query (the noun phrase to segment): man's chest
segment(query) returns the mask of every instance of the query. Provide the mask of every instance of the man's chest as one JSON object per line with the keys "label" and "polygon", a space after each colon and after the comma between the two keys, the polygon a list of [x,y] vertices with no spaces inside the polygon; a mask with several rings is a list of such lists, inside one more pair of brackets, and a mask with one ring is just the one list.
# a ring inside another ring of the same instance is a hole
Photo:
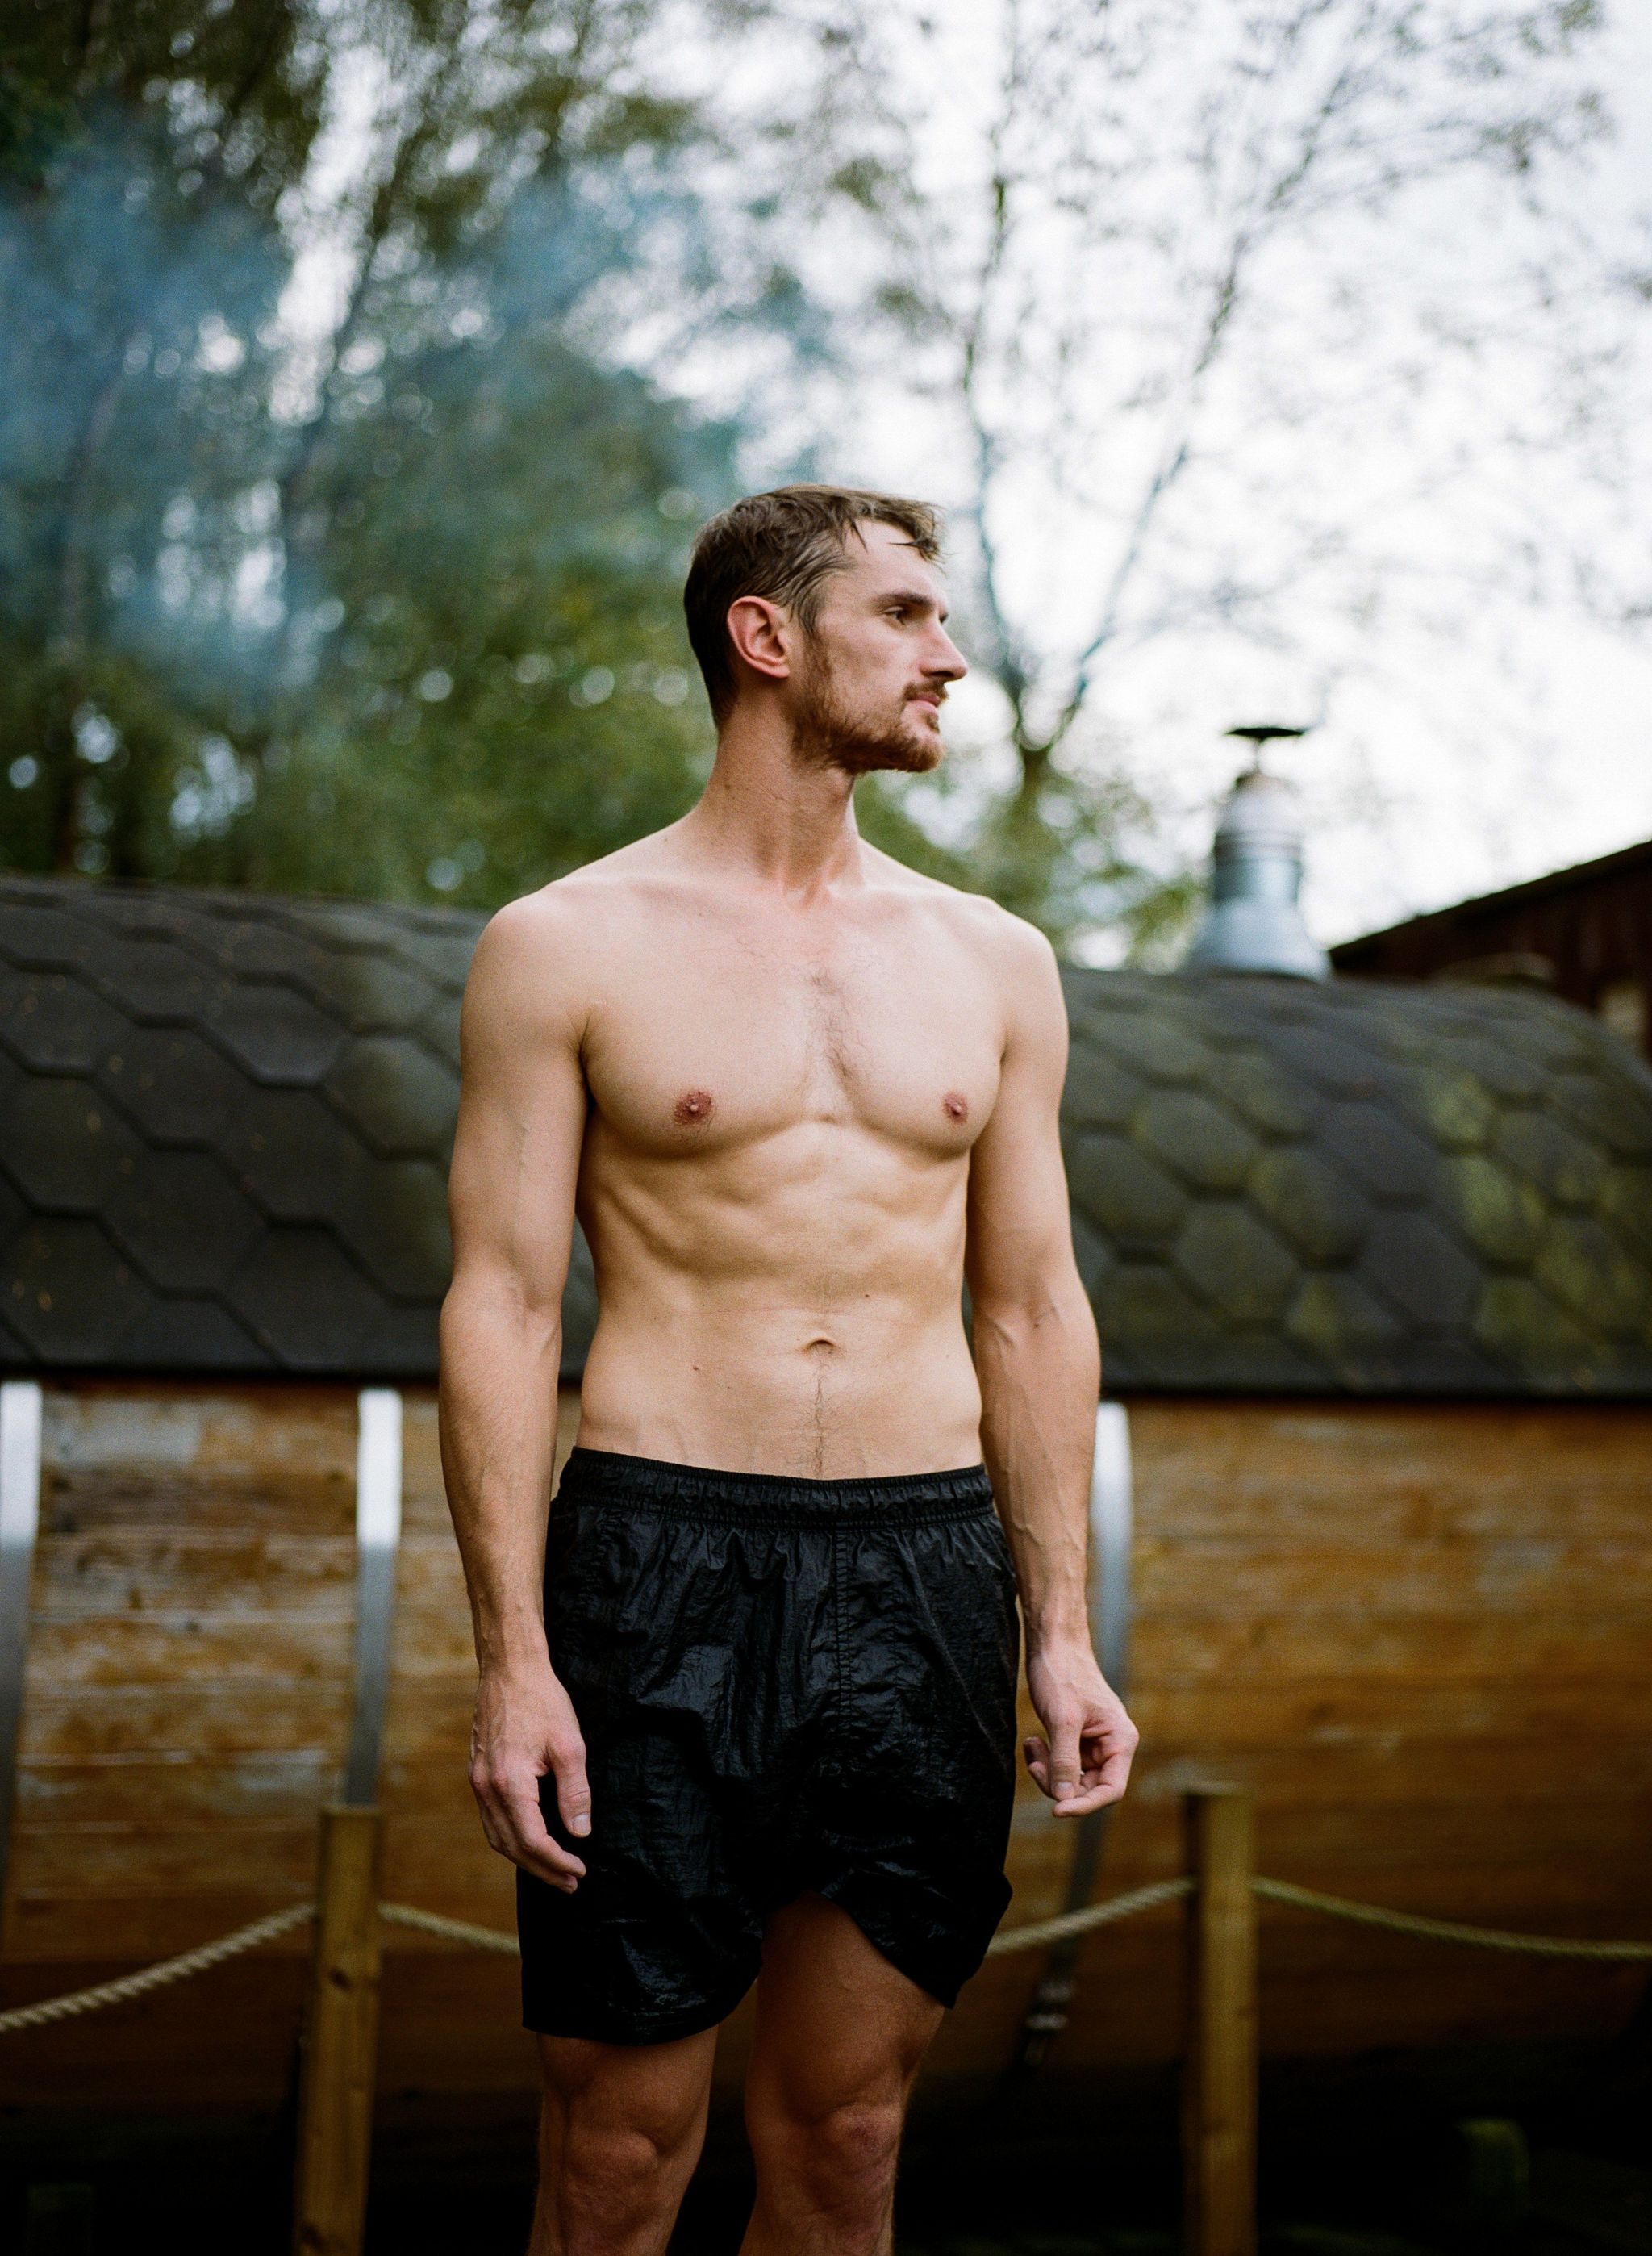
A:
{"label": "man's chest", "polygon": [[968,955],[926,933],[847,934],[812,948],[782,944],[763,932],[688,925],[661,930],[652,948],[628,953],[596,986],[584,1055],[591,1097],[604,1122],[631,1148],[662,1154],[729,1147],[807,1123],[861,1127],[881,1136],[946,1153],[967,1150],[984,1124],[996,1096],[1002,1043],[1000,998]]}

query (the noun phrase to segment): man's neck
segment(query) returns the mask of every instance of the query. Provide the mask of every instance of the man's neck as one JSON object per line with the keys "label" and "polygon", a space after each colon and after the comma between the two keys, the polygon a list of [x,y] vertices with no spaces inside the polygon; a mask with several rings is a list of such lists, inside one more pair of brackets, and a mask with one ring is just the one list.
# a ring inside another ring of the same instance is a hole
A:
{"label": "man's neck", "polygon": [[721,732],[714,770],[699,800],[678,828],[678,835],[705,853],[795,899],[805,899],[830,885],[858,882],[862,872],[861,846],[854,808],[854,776],[845,770],[799,758],[785,724],[768,716],[748,717],[737,712]]}

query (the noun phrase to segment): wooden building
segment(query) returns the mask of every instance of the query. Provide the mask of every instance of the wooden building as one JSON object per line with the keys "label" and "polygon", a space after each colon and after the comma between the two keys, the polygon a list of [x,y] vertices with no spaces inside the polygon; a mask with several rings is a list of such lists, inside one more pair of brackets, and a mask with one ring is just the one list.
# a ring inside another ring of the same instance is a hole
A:
{"label": "wooden building", "polygon": [[[1588,1016],[1537,991],[1076,971],[1067,980],[1074,1040],[1065,1117],[1079,1253],[1107,1352],[1097,1525],[1114,1569],[1098,1602],[1111,1650],[1126,1638],[1143,1751],[1095,1885],[1108,1893],[1177,1869],[1177,1795],[1198,1779],[1245,1780],[1258,1794],[1262,1863],[1273,1874],[1381,1904],[1578,1935],[1648,1933],[1645,1875],[1652,1831],[1652,1075]],[[0,1759],[10,1803],[0,2000],[46,1996],[192,1945],[308,1892],[317,1806],[348,1786],[387,1809],[390,1897],[505,1928],[511,1877],[483,1844],[464,1774],[474,1664],[434,1436],[436,1315],[448,1263],[442,1174],[454,1116],[458,1001],[480,919],[455,912],[9,878],[0,880]],[[1617,2029],[1645,1986],[1635,1970],[1502,1960],[1272,1912],[1264,1916],[1263,2043],[1276,2054]],[[114,2109],[270,2105],[287,2080],[306,1946],[301,1938],[132,2006],[6,2041],[0,2059],[4,2104]],[[510,1965],[392,1931],[381,2055],[385,2108],[524,2091],[534,2075]],[[1177,1914],[1165,1911],[1096,1937],[1046,2075],[1169,2056],[1178,2033]],[[936,2048],[930,2090],[979,2085],[1009,2057],[1044,1967],[1032,1955],[994,1961],[967,1990]],[[1012,1924],[1065,1904],[1075,1839],[1028,1786],[1016,1814]],[[583,1260],[569,1293],[565,1441],[594,1301]]]}
{"label": "wooden building", "polygon": [[1542,985],[1599,1017],[1642,1054],[1652,1058],[1652,842],[1411,920],[1332,949],[1335,969],[1346,975],[1526,981]]}

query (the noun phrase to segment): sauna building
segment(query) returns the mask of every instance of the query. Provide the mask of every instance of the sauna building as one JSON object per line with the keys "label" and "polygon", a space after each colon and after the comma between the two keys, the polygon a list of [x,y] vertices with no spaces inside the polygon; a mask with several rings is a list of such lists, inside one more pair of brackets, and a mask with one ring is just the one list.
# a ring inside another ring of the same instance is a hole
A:
{"label": "sauna building", "polygon": [[[1097,1618],[1143,1731],[1137,1781],[1107,1834],[1094,1887],[1110,1893],[1177,1870],[1177,1796],[1198,1780],[1242,1780],[1255,1790],[1265,1871],[1388,1906],[1528,1929],[1596,1935],[1641,1932],[1652,1773],[1644,1732],[1652,1612],[1652,1073],[1599,1021],[1543,991],[1213,970],[1170,975],[1073,971],[1065,1132],[1079,1258],[1105,1343]],[[483,1844],[464,1774],[473,1671],[463,1587],[443,1500],[435,1426],[437,1315],[448,1267],[444,1178],[457,1096],[457,1012],[480,918],[453,911],[7,877],[0,879],[0,2001],[45,1997],[189,1947],[310,1891],[318,1806],[347,1792],[386,1809],[389,1896],[504,1928],[513,1918],[510,1872]],[[1263,2045],[1286,2055],[1619,2028],[1645,1985],[1634,1969],[1501,1960],[1271,1911],[1264,1916]],[[99,2109],[273,2106],[289,2078],[306,1946],[301,1936],[116,2013],[38,2031],[0,2054],[5,2103]],[[385,2109],[528,2090],[535,2062],[517,2023],[514,1968],[397,1929],[389,1936],[380,2070]],[[1095,1937],[1045,2074],[1170,2055],[1177,2041],[1176,1914],[1167,1909]],[[995,2074],[1015,2047],[1041,1966],[1013,1956],[990,1963],[947,2022],[930,2075],[937,2090]],[[1013,1843],[1014,1923],[1066,1902],[1074,1841],[1029,1786]],[[564,1440],[596,1303],[582,1253],[566,1309]]]}

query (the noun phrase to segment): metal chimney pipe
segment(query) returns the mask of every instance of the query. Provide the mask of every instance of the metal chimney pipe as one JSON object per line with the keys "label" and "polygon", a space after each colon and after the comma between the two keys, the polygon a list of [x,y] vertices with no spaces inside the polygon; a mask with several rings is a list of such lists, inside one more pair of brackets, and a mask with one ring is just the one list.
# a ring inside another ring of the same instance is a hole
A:
{"label": "metal chimney pipe", "polygon": [[1186,971],[1242,970],[1324,980],[1332,976],[1329,959],[1305,929],[1298,904],[1303,870],[1303,833],[1292,789],[1261,766],[1262,745],[1275,738],[1301,737],[1304,730],[1262,723],[1227,731],[1253,744],[1255,763],[1235,781],[1216,829],[1213,844],[1209,907],[1183,962]]}

